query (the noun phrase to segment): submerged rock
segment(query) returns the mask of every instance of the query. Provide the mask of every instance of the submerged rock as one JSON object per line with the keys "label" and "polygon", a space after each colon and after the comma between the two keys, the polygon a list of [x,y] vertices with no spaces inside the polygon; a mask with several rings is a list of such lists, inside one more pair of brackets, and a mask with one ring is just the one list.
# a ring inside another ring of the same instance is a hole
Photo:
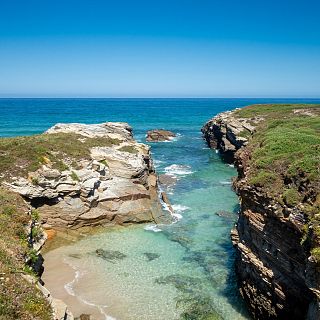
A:
{"label": "submerged rock", "polygon": [[144,255],[147,257],[148,261],[152,261],[160,257],[160,255],[156,253],[145,252]]}
{"label": "submerged rock", "polygon": [[166,174],[160,174],[158,180],[159,178],[159,183],[163,186],[168,188],[176,184],[177,180],[177,177],[172,175]]}
{"label": "submerged rock", "polygon": [[235,214],[232,213],[232,212],[224,210],[219,210],[221,211],[216,212],[216,215],[223,218],[230,220],[234,219],[235,215]]}
{"label": "submerged rock", "polygon": [[222,320],[223,318],[215,311],[215,307],[212,301],[209,296],[203,296],[199,295],[191,299],[182,299],[178,301],[179,307],[183,307],[185,304],[185,311],[181,314],[180,319],[185,320]]}
{"label": "submerged rock", "polygon": [[97,249],[95,252],[97,256],[109,262],[114,263],[119,260],[121,260],[127,257],[128,256],[119,251],[107,250],[101,249]]}
{"label": "submerged rock", "polygon": [[158,284],[165,284],[163,285],[171,284],[178,290],[181,292],[177,299],[177,307],[182,310],[183,310],[180,316],[180,319],[187,320],[221,320],[222,318],[215,310],[213,300],[212,302],[211,298],[204,293],[201,279],[184,275],[175,274],[164,277],[160,277],[154,281]]}
{"label": "submerged rock", "polygon": [[171,141],[175,136],[176,138],[176,134],[170,131],[162,129],[155,129],[147,132],[147,134],[146,141],[151,142],[152,142]]}
{"label": "submerged rock", "polygon": [[184,275],[175,274],[164,277],[156,278],[155,282],[158,284],[170,284],[174,285],[175,288],[185,293],[189,293],[201,288],[201,281],[200,279]]}

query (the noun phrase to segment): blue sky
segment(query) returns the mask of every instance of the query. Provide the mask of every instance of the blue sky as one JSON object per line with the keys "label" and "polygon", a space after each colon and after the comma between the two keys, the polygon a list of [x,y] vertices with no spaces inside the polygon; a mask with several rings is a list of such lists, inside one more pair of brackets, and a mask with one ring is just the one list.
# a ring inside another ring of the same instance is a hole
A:
{"label": "blue sky", "polygon": [[320,1],[270,0],[206,0],[136,1],[110,0],[0,0],[0,97],[320,97]]}

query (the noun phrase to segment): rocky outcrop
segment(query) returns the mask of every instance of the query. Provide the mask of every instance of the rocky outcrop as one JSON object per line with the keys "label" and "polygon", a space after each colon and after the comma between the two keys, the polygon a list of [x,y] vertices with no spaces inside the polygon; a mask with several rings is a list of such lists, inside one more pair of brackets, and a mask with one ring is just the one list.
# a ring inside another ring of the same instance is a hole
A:
{"label": "rocky outcrop", "polygon": [[82,143],[89,138],[108,138],[119,143],[108,146],[97,146],[90,148],[90,157],[79,157],[75,159],[66,155],[62,160],[64,164],[64,170],[54,169],[49,159],[37,170],[29,173],[28,177],[17,177],[9,183],[3,183],[7,188],[20,194],[39,210],[44,228],[49,229],[77,228],[87,226],[114,224],[138,223],[153,221],[158,222],[166,220],[158,200],[157,187],[157,178],[155,173],[148,146],[135,142],[132,136],[132,129],[125,123],[104,123],[95,125],[75,124],[58,124],[48,130],[45,134],[67,134],[74,133],[79,136],[78,143]]}
{"label": "rocky outcrop", "polygon": [[[236,189],[241,201],[241,208],[236,228],[232,235],[233,243],[237,249],[236,270],[238,278],[240,291],[255,319],[304,319],[309,310],[314,304],[318,304],[317,297],[319,297],[319,278],[315,261],[311,258],[308,244],[301,245],[303,235],[302,230],[303,224],[295,216],[302,217],[302,213],[289,214],[285,205],[281,206],[276,200],[262,192],[257,188],[250,186],[244,176],[235,183]],[[245,152],[238,152],[236,165],[241,165]],[[319,310],[310,319],[319,319]]]}
{"label": "rocky outcrop", "polygon": [[306,223],[303,206],[293,208],[267,192],[263,189],[252,184],[248,178],[251,153],[249,137],[258,129],[257,124],[264,119],[259,117],[241,119],[236,116],[235,111],[219,114],[204,125],[202,132],[210,147],[218,149],[227,162],[234,162],[238,172],[238,177],[234,184],[235,188],[240,200],[239,218],[235,228],[230,235],[236,250],[236,271],[240,293],[246,302],[254,319],[320,319],[320,279],[318,267],[310,252],[309,232],[305,230]]}
{"label": "rocky outcrop", "polygon": [[249,121],[245,118],[234,118],[234,111],[227,111],[219,114],[210,120],[205,124],[201,130],[205,139],[210,147],[216,149],[220,151],[223,158],[226,162],[231,163],[234,161],[234,155],[237,150],[247,144],[248,138],[255,130],[255,124],[259,123],[262,119],[259,117],[253,118]]}
{"label": "rocky outcrop", "polygon": [[155,129],[147,132],[146,141],[151,142],[156,142],[171,141],[175,136],[176,138],[176,134],[170,131],[162,129]]}

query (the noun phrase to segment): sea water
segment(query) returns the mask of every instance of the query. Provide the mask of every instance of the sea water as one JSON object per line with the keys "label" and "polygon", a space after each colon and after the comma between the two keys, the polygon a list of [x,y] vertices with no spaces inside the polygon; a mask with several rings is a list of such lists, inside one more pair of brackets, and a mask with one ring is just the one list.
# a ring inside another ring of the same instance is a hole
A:
{"label": "sea water", "polygon": [[[163,320],[188,319],[250,319],[238,294],[234,272],[234,252],[230,239],[230,231],[237,219],[238,199],[231,186],[231,178],[237,174],[234,168],[222,162],[218,153],[209,149],[201,136],[200,127],[217,113],[254,103],[274,102],[303,102],[303,100],[199,99],[0,99],[0,136],[30,135],[42,132],[57,122],[73,122],[96,123],[108,121],[126,121],[133,127],[135,139],[144,143],[146,131],[155,128],[163,128],[179,134],[171,142],[149,143],[157,172],[172,175],[177,182],[167,190],[175,215],[174,223],[170,225],[158,225],[152,224],[110,228],[96,234],[85,237],[71,244],[62,246],[46,253],[44,280],[49,279],[47,286],[55,287],[55,291],[63,297],[68,296],[91,310],[96,309],[95,319],[116,319]],[[65,265],[71,270],[71,278],[60,275],[56,270]],[[73,308],[75,315],[79,316],[80,311]],[[320,102],[308,100],[304,102]]]}

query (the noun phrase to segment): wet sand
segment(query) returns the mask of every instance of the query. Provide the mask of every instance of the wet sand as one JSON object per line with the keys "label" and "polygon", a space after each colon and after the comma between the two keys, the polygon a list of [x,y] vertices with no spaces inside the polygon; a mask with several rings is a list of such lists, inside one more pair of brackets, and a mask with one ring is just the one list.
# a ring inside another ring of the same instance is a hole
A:
{"label": "wet sand", "polygon": [[84,229],[80,231],[55,232],[54,237],[48,239],[42,251],[44,258],[44,262],[43,266],[45,271],[42,278],[47,289],[50,291],[52,296],[61,300],[67,304],[68,308],[75,317],[80,317],[81,314],[89,314],[92,320],[103,320],[107,319],[110,320],[114,319],[103,314],[99,308],[93,304],[91,305],[83,301],[69,290],[68,289],[68,284],[74,283],[79,275],[63,258],[61,255],[54,254],[54,251],[59,248],[71,245],[91,234],[95,234],[103,231],[102,227],[94,229]]}
{"label": "wet sand", "polygon": [[45,272],[43,278],[45,285],[50,291],[53,297],[63,300],[67,304],[69,309],[75,317],[79,317],[82,314],[90,314],[92,318],[98,320],[102,319],[106,319],[106,317],[102,315],[98,308],[84,303],[75,296],[70,295],[65,288],[64,285],[73,281],[76,276],[76,272],[67,264],[59,260],[49,256],[50,257],[46,257],[44,265],[46,271]]}

